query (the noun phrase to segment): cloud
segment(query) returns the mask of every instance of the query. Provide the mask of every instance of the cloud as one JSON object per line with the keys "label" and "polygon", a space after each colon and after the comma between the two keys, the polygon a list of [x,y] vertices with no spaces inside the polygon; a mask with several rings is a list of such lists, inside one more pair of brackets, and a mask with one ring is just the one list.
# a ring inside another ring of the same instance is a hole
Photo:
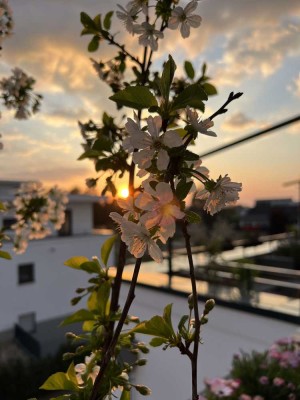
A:
{"label": "cloud", "polygon": [[219,63],[214,72],[216,77],[217,84],[228,85],[239,85],[243,79],[255,78],[267,78],[281,68],[287,57],[295,57],[300,55],[299,36],[299,32],[295,31],[289,24],[282,24],[274,22],[256,29],[248,28],[239,31],[239,35],[233,35],[229,37],[224,47],[224,51]]}
{"label": "cloud", "polygon": [[297,77],[294,79],[293,79],[292,83],[287,86],[287,90],[291,92],[293,94],[298,97],[300,97],[300,72]]}
{"label": "cloud", "polygon": [[222,129],[226,130],[227,131],[239,131],[251,129],[257,127],[257,123],[254,119],[247,117],[244,113],[240,112],[239,112],[232,114],[229,118],[225,119],[225,120],[222,125]]}

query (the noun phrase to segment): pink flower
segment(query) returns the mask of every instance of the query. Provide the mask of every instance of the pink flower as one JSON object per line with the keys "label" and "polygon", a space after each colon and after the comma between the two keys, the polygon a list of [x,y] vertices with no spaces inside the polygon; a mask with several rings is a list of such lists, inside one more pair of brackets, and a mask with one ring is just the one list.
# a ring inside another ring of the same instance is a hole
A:
{"label": "pink flower", "polygon": [[230,396],[234,393],[234,389],[238,387],[240,382],[237,380],[228,379],[228,380],[220,378],[213,378],[215,379],[207,380],[205,381],[206,385],[208,385],[212,393],[215,394],[220,397],[225,397]]}
{"label": "pink flower", "polygon": [[285,383],[284,379],[280,378],[281,377],[277,377],[273,379],[273,382],[274,386],[281,386]]}
{"label": "pink flower", "polygon": [[266,376],[261,376],[259,379],[260,384],[265,385],[267,385],[269,382],[269,378]]}
{"label": "pink flower", "polygon": [[154,189],[148,184],[146,190],[138,196],[135,203],[138,208],[145,211],[145,212],[140,219],[143,224],[149,229],[150,229],[156,226],[159,227],[160,240],[165,243],[167,239],[171,237],[175,234],[176,224],[175,225],[176,219],[182,219],[185,215],[180,209],[174,196],[170,186],[164,182],[159,182]]}
{"label": "pink flower", "polygon": [[243,394],[239,396],[239,400],[252,400],[252,397],[246,394]]}

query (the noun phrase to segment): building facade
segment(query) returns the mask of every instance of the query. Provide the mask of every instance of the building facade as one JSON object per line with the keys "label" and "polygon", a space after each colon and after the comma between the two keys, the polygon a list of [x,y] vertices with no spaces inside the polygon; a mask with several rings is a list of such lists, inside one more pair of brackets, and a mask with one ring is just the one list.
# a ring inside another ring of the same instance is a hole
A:
{"label": "building facade", "polygon": [[[25,253],[19,255],[14,253],[11,244],[6,244],[4,249],[12,254],[12,260],[0,259],[0,341],[7,340],[14,337],[17,327],[37,338],[43,336],[40,331],[49,331],[52,325],[56,327],[64,317],[74,311],[70,303],[70,299],[75,296],[75,288],[87,286],[88,277],[86,273],[63,266],[64,262],[72,256],[85,256],[89,258],[96,256],[100,257],[100,250],[103,243],[113,233],[109,231],[93,230],[93,204],[100,199],[96,196],[75,194],[70,196],[66,211],[66,220],[60,231],[53,233],[44,239],[31,241]],[[10,201],[21,182],[2,182],[0,184],[0,201]],[[0,218],[0,229],[3,225],[8,228],[14,221],[13,214],[1,213]]]}

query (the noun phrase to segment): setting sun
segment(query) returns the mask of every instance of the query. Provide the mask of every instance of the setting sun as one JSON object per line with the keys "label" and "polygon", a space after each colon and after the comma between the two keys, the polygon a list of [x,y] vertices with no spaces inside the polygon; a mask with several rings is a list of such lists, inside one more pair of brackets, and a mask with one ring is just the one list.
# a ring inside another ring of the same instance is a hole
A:
{"label": "setting sun", "polygon": [[129,193],[128,188],[124,187],[122,188],[120,188],[119,193],[119,197],[126,198],[128,197]]}

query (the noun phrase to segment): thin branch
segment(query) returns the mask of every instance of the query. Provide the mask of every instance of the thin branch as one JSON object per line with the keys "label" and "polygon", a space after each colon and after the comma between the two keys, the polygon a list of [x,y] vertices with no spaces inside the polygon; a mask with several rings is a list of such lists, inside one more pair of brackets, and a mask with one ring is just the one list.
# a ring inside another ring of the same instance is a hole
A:
{"label": "thin branch", "polygon": [[103,378],[107,367],[113,355],[121,332],[124,324],[126,320],[130,307],[135,297],[135,289],[140,269],[142,258],[138,258],[136,262],[131,282],[126,301],[119,321],[113,336],[109,345],[107,349],[104,354],[103,358],[100,365],[100,370],[98,375],[96,378],[90,399],[91,400],[98,400],[98,388],[101,384]]}
{"label": "thin branch", "polygon": [[198,297],[196,285],[196,281],[193,261],[190,240],[190,236],[187,230],[187,222],[183,220],[182,225],[182,231],[184,236],[187,253],[189,264],[190,275],[192,288],[193,300],[193,305],[195,321],[195,331],[194,344],[191,361],[192,373],[192,400],[198,400],[197,373],[197,365],[199,344],[200,334],[200,323],[198,303]]}
{"label": "thin branch", "polygon": [[235,95],[234,92],[231,92],[228,97],[227,101],[222,105],[223,106],[208,118],[211,120],[213,120],[216,116],[227,112],[226,106],[233,101],[237,99],[243,95],[244,94],[241,92],[236,93]]}
{"label": "thin branch", "polygon": [[113,36],[109,34],[105,39],[109,42],[110,45],[113,45],[117,47],[128,57],[133,61],[139,65],[141,68],[142,66],[142,64],[137,57],[134,56],[125,49],[125,45],[121,45],[121,44],[115,41]]}

